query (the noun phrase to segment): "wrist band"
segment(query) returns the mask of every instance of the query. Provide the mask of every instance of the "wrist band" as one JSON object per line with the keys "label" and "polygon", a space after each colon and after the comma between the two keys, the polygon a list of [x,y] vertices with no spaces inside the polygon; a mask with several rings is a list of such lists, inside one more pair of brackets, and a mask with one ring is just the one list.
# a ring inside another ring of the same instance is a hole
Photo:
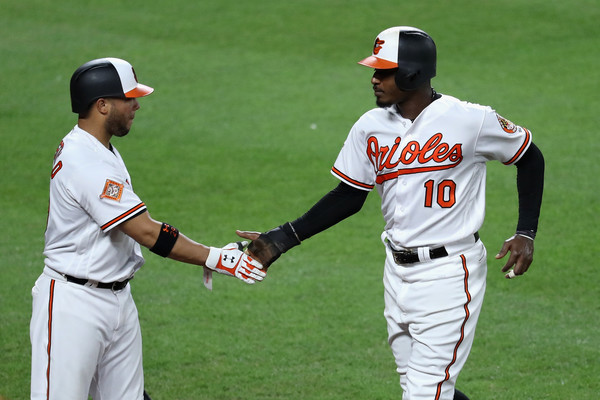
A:
{"label": "wrist band", "polygon": [[176,242],[179,235],[178,229],[166,223],[162,223],[161,229],[158,237],[154,245],[150,250],[150,251],[163,257],[167,257],[170,253]]}
{"label": "wrist band", "polygon": [[295,237],[298,241],[299,245],[301,242],[301,241],[296,231],[293,226],[290,222],[286,223],[289,225]]}
{"label": "wrist band", "polygon": [[216,267],[220,259],[221,252],[221,249],[213,247],[209,247],[209,253],[205,262],[205,266],[210,269],[212,270],[216,270]]}
{"label": "wrist band", "polygon": [[536,232],[533,230],[517,230],[516,233],[518,235],[525,236],[533,240],[536,236]]}

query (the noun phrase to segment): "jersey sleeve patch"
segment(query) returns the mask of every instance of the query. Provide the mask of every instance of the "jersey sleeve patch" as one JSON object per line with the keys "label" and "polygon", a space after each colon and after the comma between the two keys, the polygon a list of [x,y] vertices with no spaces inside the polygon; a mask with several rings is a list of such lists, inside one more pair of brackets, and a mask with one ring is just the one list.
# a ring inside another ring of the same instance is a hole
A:
{"label": "jersey sleeve patch", "polygon": [[63,150],[64,146],[64,141],[65,140],[61,141],[55,152],[54,158],[54,162],[56,162],[56,161],[61,154]]}
{"label": "jersey sleeve patch", "polygon": [[496,113],[496,116],[500,125],[505,132],[510,133],[514,133],[517,131],[518,127],[513,123],[512,122]]}
{"label": "jersey sleeve patch", "polygon": [[123,191],[124,185],[109,179],[107,179],[102,193],[99,198],[104,198],[116,201],[120,201]]}

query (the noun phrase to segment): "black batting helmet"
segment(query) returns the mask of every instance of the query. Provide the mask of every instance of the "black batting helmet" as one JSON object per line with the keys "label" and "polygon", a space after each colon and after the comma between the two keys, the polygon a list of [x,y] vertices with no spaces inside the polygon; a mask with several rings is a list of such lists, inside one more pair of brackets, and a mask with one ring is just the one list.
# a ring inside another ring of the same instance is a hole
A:
{"label": "black batting helmet", "polygon": [[82,65],[73,73],[70,83],[70,90],[72,109],[73,113],[80,113],[85,112],[94,101],[102,97],[131,98],[143,97],[152,93],[154,89],[148,86],[138,83],[134,70],[130,63],[124,60],[116,58],[102,58],[90,61]]}
{"label": "black batting helmet", "polygon": [[432,78],[436,76],[436,46],[431,37],[425,32],[417,28],[406,26],[399,26],[386,29],[377,36],[374,45],[372,55],[360,61],[359,64],[378,69],[398,69],[395,78],[397,86],[402,90],[410,91],[415,89]]}

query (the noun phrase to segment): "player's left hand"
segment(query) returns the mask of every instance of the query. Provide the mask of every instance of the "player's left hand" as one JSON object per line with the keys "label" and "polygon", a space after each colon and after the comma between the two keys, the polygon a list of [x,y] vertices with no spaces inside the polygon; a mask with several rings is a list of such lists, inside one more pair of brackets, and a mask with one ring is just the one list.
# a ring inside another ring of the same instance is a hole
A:
{"label": "player's left hand", "polygon": [[227,244],[222,249],[211,247],[209,255],[206,261],[206,267],[219,273],[235,277],[249,284],[253,284],[257,281],[262,281],[266,275],[261,263],[243,251],[248,242],[236,242]]}
{"label": "player's left hand", "polygon": [[[506,277],[510,279],[515,276],[522,275],[527,271],[533,260],[534,246],[533,239],[520,235],[515,235],[505,241],[499,253],[494,257],[497,259],[501,259],[510,251],[510,255],[506,263],[502,269],[503,272],[507,272]],[[508,271],[512,268],[512,271]]]}

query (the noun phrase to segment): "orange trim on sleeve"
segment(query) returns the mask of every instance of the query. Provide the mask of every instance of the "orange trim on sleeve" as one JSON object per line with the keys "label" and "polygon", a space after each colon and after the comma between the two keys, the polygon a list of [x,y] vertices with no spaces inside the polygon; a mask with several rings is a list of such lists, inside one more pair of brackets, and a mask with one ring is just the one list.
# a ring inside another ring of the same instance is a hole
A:
{"label": "orange trim on sleeve", "polygon": [[373,189],[374,185],[369,185],[355,180],[347,176],[340,171],[334,167],[332,167],[331,171],[336,175],[345,181],[352,184],[353,185],[358,186],[362,188],[369,189],[369,190]]}
{"label": "orange trim on sleeve", "polygon": [[137,205],[131,209],[120,215],[112,220],[101,226],[101,230],[105,230],[114,225],[118,224],[123,221],[127,219],[134,213],[144,208],[145,208],[145,203],[142,202]]}
{"label": "orange trim on sleeve", "polygon": [[529,131],[525,128],[522,128],[525,130],[526,134],[526,138],[523,144],[517,152],[509,161],[503,163],[506,165],[509,165],[513,163],[520,158],[529,144],[531,139],[531,135]]}

